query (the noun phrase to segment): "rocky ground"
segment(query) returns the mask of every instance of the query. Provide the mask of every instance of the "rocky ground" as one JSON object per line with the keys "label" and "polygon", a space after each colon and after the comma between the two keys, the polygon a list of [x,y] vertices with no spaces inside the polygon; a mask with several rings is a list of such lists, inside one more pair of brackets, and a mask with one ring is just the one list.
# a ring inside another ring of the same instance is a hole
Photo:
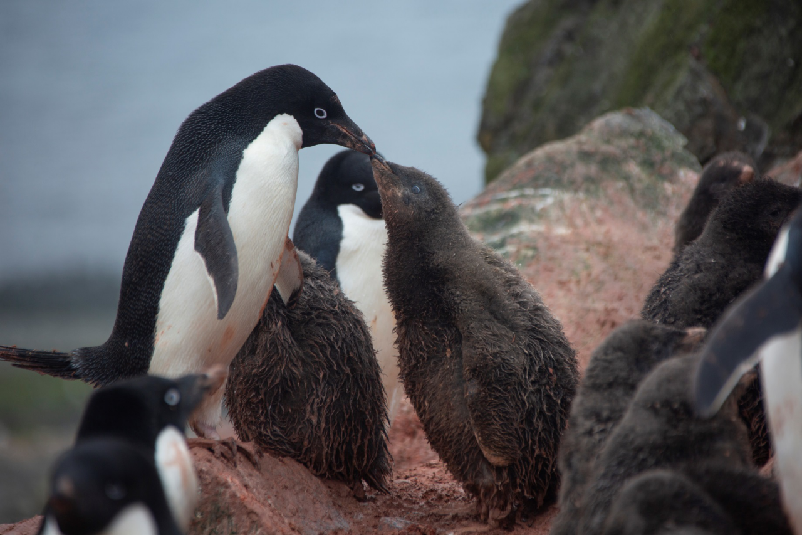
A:
{"label": "rocky ground", "polygon": [[[690,195],[700,169],[694,157],[684,149],[684,138],[670,125],[648,110],[629,109],[599,117],[571,139],[545,145],[523,157],[478,197],[460,208],[465,221],[472,232],[514,262],[535,286],[562,323],[584,366],[592,349],[615,327],[638,314],[647,291],[670,261],[674,221]],[[191,444],[203,489],[203,498],[190,531],[194,534],[263,533],[501,533],[476,520],[473,501],[449,475],[430,448],[411,406],[405,401],[389,435],[395,466],[389,494],[367,491],[368,501],[356,501],[349,486],[316,478],[294,460],[254,456],[248,444],[231,448],[221,445],[212,450],[199,443]],[[518,524],[513,533],[545,535],[556,509],[551,506],[529,524]],[[786,183],[796,183],[802,173],[802,153],[771,173]],[[37,522],[30,521],[0,526],[0,534],[35,534]]]}

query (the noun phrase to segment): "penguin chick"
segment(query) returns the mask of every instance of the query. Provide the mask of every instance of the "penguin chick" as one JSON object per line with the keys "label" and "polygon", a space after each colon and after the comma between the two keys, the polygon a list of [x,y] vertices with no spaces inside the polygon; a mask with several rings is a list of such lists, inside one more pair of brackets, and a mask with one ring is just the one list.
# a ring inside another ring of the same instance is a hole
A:
{"label": "penguin chick", "polygon": [[759,360],[770,430],[775,449],[775,472],[782,487],[784,503],[797,533],[802,532],[802,465],[799,454],[802,442],[802,314],[802,210],[798,210],[778,236],[766,266],[765,275],[766,279],[739,299],[727,312],[713,330],[702,352],[702,359],[696,372],[694,390],[697,409],[704,415],[714,414],[725,401],[742,373]]}
{"label": "penguin chick", "polygon": [[[697,240],[685,247],[659,279],[650,292],[642,310],[642,317],[659,323],[678,327],[701,326],[709,329],[732,302],[750,286],[760,279],[772,244],[781,226],[802,199],[799,189],[767,179],[758,179],[733,189],[712,213],[703,233]],[[749,429],[755,463],[764,464],[770,456],[770,444],[762,408],[759,382],[753,381],[739,401],[741,415]]]}
{"label": "penguin chick", "polygon": [[254,442],[258,449],[295,459],[316,475],[353,484],[358,496],[364,480],[373,488],[386,492],[391,460],[386,441],[387,415],[379,368],[371,343],[370,334],[358,309],[345,297],[325,270],[306,254],[298,250],[304,277],[304,288],[291,296],[287,305],[272,294],[258,324],[232,363],[226,390],[226,402],[230,417],[240,439]]}
{"label": "penguin chick", "polygon": [[632,478],[625,484],[612,505],[603,531],[604,535],[639,535],[693,533],[716,535],[739,535],[741,532],[736,524],[718,504],[700,488],[681,473],[670,470],[651,470]]}
{"label": "penguin chick", "polygon": [[558,320],[552,316],[533,287],[505,260],[485,246],[471,238],[446,190],[432,177],[416,169],[386,162],[377,155],[371,162],[381,197],[388,237],[384,268],[385,283],[396,318],[400,369],[404,388],[422,423],[427,439],[451,472],[469,493],[477,497],[482,517],[506,526],[515,521],[517,508],[535,509],[555,497],[558,481],[556,455],[577,383],[577,361]]}
{"label": "penguin chick", "polygon": [[386,393],[390,426],[403,396],[403,390],[399,379],[398,352],[395,346],[395,319],[383,285],[382,263],[388,237],[382,216],[381,202],[368,155],[347,149],[333,156],[321,170],[312,193],[298,216],[293,237],[294,244],[312,257],[336,279],[345,295],[352,300],[362,313],[368,326],[381,370],[384,389]]}
{"label": "penguin chick", "polygon": [[[588,535],[602,533],[608,514],[620,491],[631,478],[653,469],[676,470],[702,489],[743,529],[745,525],[741,519],[750,515],[763,514],[756,509],[765,506],[761,501],[749,506],[749,484],[736,485],[735,481],[749,482],[749,477],[758,476],[751,464],[751,457],[745,426],[738,416],[735,400],[731,398],[716,416],[709,420],[696,417],[692,405],[691,380],[700,356],[694,355],[671,358],[657,366],[641,383],[622,420],[609,437],[597,461],[592,480],[585,489],[579,532]],[[779,514],[778,524],[787,524],[777,501],[773,511]]]}
{"label": "penguin chick", "polygon": [[[255,326],[274,283],[287,297],[299,284],[300,268],[281,261],[293,247],[287,238],[297,187],[299,149],[323,143],[338,144],[368,153],[375,152],[375,146],[345,112],[336,94],[314,74],[293,64],[268,68],[248,77],[192,112],[179,128],[140,213],[125,260],[117,316],[109,339],[101,346],[80,348],[68,353],[25,350],[0,346],[0,358],[20,367],[68,379],[80,379],[97,386],[145,373],[175,377],[204,370],[216,365],[227,367]],[[208,396],[189,422],[199,437],[218,438],[216,428],[221,420],[222,387]]]}
{"label": "penguin chick", "polygon": [[715,156],[704,168],[691,198],[679,218],[675,227],[675,234],[674,255],[677,256],[685,246],[694,240],[702,233],[708,217],[726,194],[732,189],[755,179],[757,167],[753,159],[746,154],[739,152],[728,152]]}
{"label": "penguin chick", "polygon": [[50,494],[43,513],[43,520],[38,533],[44,535],[176,535],[182,533],[169,509],[157,470],[149,452],[130,443],[113,438],[94,438],[79,443],[60,457],[55,464],[50,480]]}
{"label": "penguin chick", "polygon": [[561,478],[559,510],[550,530],[551,535],[567,535],[576,533],[579,520],[578,515],[585,486],[589,482],[595,462],[607,439],[623,416],[641,380],[658,364],[675,354],[693,351],[702,341],[705,329],[693,328],[688,330],[659,325],[644,320],[633,320],[613,331],[592,354],[573,402],[567,428],[561,444],[558,461]]}
{"label": "penguin chick", "polygon": [[225,379],[225,371],[221,368],[217,368],[206,374],[188,375],[175,380],[154,376],[143,376],[116,382],[93,392],[88,401],[76,434],[76,444],[103,438],[113,438],[135,445],[148,452],[156,466],[167,500],[178,524],[183,531],[187,530],[199,498],[199,488],[191,454],[185,441],[184,430],[192,413],[207,394],[220,388]]}

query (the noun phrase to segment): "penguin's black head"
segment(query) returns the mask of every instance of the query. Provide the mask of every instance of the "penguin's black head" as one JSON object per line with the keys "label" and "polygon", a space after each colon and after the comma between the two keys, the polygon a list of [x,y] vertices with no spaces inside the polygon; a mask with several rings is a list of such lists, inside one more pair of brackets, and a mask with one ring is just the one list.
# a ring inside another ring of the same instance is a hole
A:
{"label": "penguin's black head", "polygon": [[346,150],[335,155],[328,161],[319,174],[312,196],[320,202],[330,206],[336,206],[352,204],[360,208],[369,217],[376,219],[382,219],[382,207],[377,185],[374,179],[370,159],[367,155],[351,150]]}
{"label": "penguin's black head", "polygon": [[122,438],[149,448],[154,448],[156,439],[161,431],[171,425],[183,432],[189,418],[206,393],[214,391],[222,385],[225,375],[223,371],[215,370],[207,374],[194,374],[175,379],[152,376],[145,376],[122,380],[102,388],[92,394],[83,415],[76,437],[76,443],[91,438],[112,436]]}
{"label": "penguin's black head", "polygon": [[[151,454],[123,441],[114,439],[94,439],[78,445],[61,456],[56,463],[50,479],[50,494],[45,511],[45,522],[55,521],[63,535],[80,535],[104,532],[112,533],[127,531],[122,529],[124,525],[131,531],[146,534],[153,533],[178,532],[168,506],[158,473]],[[111,529],[114,524],[120,529]]]}
{"label": "penguin's black head", "polygon": [[260,122],[263,126],[277,115],[286,114],[293,116],[303,131],[303,140],[302,147],[309,147],[320,144],[335,144],[350,148],[369,155],[375,153],[375,145],[347,115],[337,95],[321,80],[315,75],[307,70],[295,65],[282,65],[268,68],[249,77],[219,96],[224,98],[228,94],[232,100],[248,110],[247,113],[258,116],[265,115]]}
{"label": "penguin's black head", "polygon": [[708,194],[713,200],[718,201],[732,188],[754,181],[757,167],[753,159],[744,153],[736,152],[728,152],[715,156],[705,167],[699,180],[697,191],[701,194]]}
{"label": "penguin's black head", "polygon": [[410,230],[415,228],[423,231],[434,230],[459,220],[457,211],[447,191],[438,181],[429,175],[413,167],[407,167],[386,161],[378,154],[371,159],[373,172],[382,200],[384,218],[388,225],[388,233],[391,226],[404,226]]}

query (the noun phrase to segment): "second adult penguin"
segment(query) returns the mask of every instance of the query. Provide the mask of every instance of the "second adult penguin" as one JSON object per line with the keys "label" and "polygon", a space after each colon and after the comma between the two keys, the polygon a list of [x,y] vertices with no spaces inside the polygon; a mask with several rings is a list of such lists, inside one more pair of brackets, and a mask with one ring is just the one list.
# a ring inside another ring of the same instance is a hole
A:
{"label": "second adult penguin", "polygon": [[533,511],[555,495],[558,477],[556,467],[557,451],[577,384],[577,360],[558,320],[552,316],[533,287],[509,263],[470,236],[447,192],[434,178],[414,168],[388,163],[378,156],[371,161],[381,197],[388,237],[384,269],[385,283],[396,316],[400,367],[404,388],[420,418],[428,440],[457,480],[478,499],[482,517],[506,526],[515,521],[518,509]]}
{"label": "second adult penguin", "polygon": [[395,318],[383,285],[382,262],[386,247],[387,233],[382,216],[382,205],[368,156],[357,151],[347,150],[338,153],[327,162],[319,174],[314,190],[299,214],[293,236],[295,246],[311,256],[336,279],[345,295],[354,302],[362,313],[369,328],[377,358],[382,371],[382,381],[387,398],[388,416],[391,423],[404,392],[399,379],[398,352],[395,346]]}

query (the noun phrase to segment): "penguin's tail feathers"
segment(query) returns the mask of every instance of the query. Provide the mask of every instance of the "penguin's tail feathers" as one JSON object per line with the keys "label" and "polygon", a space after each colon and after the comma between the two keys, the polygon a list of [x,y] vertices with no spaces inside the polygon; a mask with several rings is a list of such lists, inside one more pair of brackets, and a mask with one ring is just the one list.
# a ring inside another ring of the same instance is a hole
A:
{"label": "penguin's tail feathers", "polygon": [[25,349],[14,346],[0,346],[0,361],[6,361],[16,367],[33,371],[43,374],[66,379],[81,379],[80,375],[73,363],[73,353],[69,353],[53,351],[42,351]]}

